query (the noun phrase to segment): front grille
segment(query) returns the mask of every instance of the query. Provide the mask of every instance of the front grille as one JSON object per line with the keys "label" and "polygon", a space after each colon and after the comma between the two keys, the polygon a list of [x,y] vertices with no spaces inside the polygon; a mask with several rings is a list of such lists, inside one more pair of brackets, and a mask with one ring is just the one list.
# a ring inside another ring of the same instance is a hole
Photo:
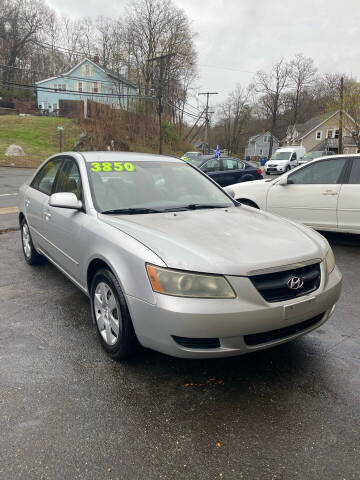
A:
{"label": "front grille", "polygon": [[289,326],[278,329],[260,333],[254,334],[245,335],[244,338],[245,343],[250,346],[253,346],[270,342],[274,341],[291,336],[302,331],[307,329],[317,324],[323,317],[325,312],[308,320]]}
{"label": "front grille", "polygon": [[[319,288],[321,278],[320,263],[314,264],[299,268],[280,272],[257,275],[251,276],[250,278],[255,287],[267,302],[275,302],[289,300],[308,294]],[[291,289],[288,285],[288,281],[293,277],[297,277],[303,280],[303,286],[298,289]]]}
{"label": "front grille", "polygon": [[220,343],[218,338],[191,338],[185,337],[173,336],[173,339],[180,345],[186,348],[197,349],[209,349],[218,348],[220,347]]}

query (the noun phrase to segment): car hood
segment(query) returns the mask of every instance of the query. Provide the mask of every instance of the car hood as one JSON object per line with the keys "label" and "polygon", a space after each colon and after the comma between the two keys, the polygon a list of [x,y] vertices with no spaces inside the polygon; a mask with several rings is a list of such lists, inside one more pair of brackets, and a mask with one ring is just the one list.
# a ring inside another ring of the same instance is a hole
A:
{"label": "car hood", "polygon": [[325,257],[327,241],[310,228],[296,225],[282,218],[244,206],[235,208],[187,211],[182,212],[124,216],[111,216],[98,214],[100,219],[136,239],[157,254],[170,268],[201,272],[234,275],[246,275],[255,270],[280,266]]}

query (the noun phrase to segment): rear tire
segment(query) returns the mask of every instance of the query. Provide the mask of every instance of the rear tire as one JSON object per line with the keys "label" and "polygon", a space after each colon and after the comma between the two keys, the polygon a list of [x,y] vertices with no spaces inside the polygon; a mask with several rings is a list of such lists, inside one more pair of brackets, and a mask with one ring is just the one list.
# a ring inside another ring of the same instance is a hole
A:
{"label": "rear tire", "polygon": [[90,293],[92,318],[102,346],[111,358],[118,360],[127,358],[133,354],[138,344],[132,321],[126,303],[124,295],[118,281],[114,275],[110,270],[103,268],[98,271],[94,276],[92,280]]}
{"label": "rear tire", "polygon": [[21,229],[21,235],[22,247],[24,255],[25,261],[31,266],[39,264],[44,258],[36,251],[32,241],[30,230],[27,221],[23,218],[20,225]]}

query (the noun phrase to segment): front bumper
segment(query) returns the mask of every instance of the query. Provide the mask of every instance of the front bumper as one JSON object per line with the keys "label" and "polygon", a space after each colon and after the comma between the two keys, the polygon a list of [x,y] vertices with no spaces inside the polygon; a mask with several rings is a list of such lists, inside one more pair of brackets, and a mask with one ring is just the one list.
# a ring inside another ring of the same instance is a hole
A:
{"label": "front bumper", "polygon": [[[322,277],[320,287],[314,292],[289,301],[270,303],[266,302],[247,277],[227,276],[238,297],[234,299],[195,299],[175,297],[157,294],[157,304],[152,304],[131,296],[127,295],[127,302],[139,342],[144,346],[174,356],[188,358],[207,358],[239,355],[277,345],[291,340],[305,334],[321,325],[329,318],[340,295],[341,289],[341,274],[337,268],[327,277],[323,261],[321,265]],[[272,341],[253,345],[246,343],[244,336],[267,332],[298,324],[318,316],[318,322],[296,333],[287,335]],[[195,339],[219,339],[219,346],[215,348],[190,348],[180,345],[174,340],[174,336]]]}
{"label": "front bumper", "polygon": [[277,173],[282,173],[286,171],[286,167],[280,166],[279,166],[264,167],[266,168],[264,170],[266,174]]}

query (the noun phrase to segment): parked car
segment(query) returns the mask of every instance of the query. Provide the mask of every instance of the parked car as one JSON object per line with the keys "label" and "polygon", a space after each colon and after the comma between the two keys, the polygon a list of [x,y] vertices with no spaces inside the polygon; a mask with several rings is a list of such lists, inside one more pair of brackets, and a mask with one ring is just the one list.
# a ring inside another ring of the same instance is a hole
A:
{"label": "parked car", "polygon": [[297,146],[291,146],[287,147],[282,147],[277,150],[273,154],[270,159],[265,163],[264,170],[265,174],[279,174],[289,170],[297,166],[299,161],[302,159],[306,152],[305,148]]}
{"label": "parked car", "polygon": [[319,151],[313,151],[306,153],[302,159],[298,161],[298,164],[301,165],[306,163],[317,158],[323,157],[324,156],[328,156],[333,154],[333,152]]}
{"label": "parked car", "polygon": [[[31,265],[46,257],[90,298],[92,318],[102,346],[111,357],[118,359],[128,356],[133,350],[136,343],[175,356],[193,358],[232,356],[258,350],[291,340],[320,326],[329,318],[340,295],[341,275],[335,264],[333,253],[326,239],[311,229],[268,214],[236,203],[212,180],[196,168],[176,158],[145,154],[110,152],[69,153],[54,155],[42,165],[28,182],[20,188],[19,203],[22,246],[26,262]],[[33,273],[41,276],[41,269]]]}
{"label": "parked car", "polygon": [[314,160],[301,166],[275,179],[255,182],[250,184],[232,185],[229,190],[236,199],[245,204],[283,216],[310,226],[318,230],[360,233],[360,157],[357,153],[352,155],[334,155]]}
{"label": "parked car", "polygon": [[201,157],[189,159],[189,162],[204,172],[223,187],[235,183],[244,182],[262,179],[262,170],[256,166],[246,161],[233,157],[227,157],[201,156]]}
{"label": "parked car", "polygon": [[195,151],[191,152],[186,152],[181,158],[182,160],[187,161],[188,161],[193,158],[197,158],[202,156],[201,152]]}

